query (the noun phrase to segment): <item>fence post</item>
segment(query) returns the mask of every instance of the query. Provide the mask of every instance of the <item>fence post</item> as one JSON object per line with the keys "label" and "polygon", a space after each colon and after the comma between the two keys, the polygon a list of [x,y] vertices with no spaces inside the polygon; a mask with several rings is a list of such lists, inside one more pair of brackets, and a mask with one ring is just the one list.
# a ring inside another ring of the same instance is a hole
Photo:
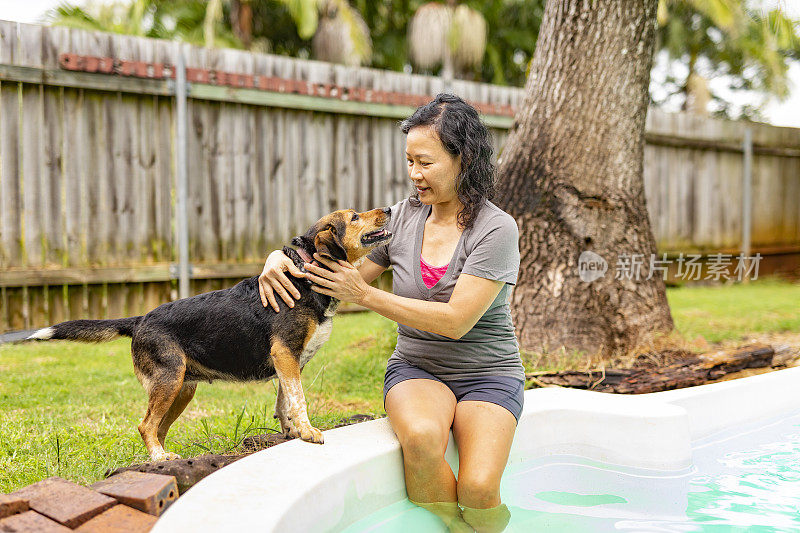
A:
{"label": "fence post", "polygon": [[179,257],[178,258],[179,298],[185,298],[190,296],[190,283],[188,237],[187,199],[188,194],[187,173],[187,149],[186,145],[187,137],[186,129],[187,125],[187,95],[185,62],[181,43],[177,43],[175,99],[176,105],[176,156],[177,202],[176,225]]}
{"label": "fence post", "polygon": [[750,127],[744,127],[743,150],[742,217],[742,251],[743,259],[742,266],[745,275],[742,280],[746,284],[749,280],[749,258],[751,251],[752,206],[752,160],[753,154],[752,135],[752,131]]}

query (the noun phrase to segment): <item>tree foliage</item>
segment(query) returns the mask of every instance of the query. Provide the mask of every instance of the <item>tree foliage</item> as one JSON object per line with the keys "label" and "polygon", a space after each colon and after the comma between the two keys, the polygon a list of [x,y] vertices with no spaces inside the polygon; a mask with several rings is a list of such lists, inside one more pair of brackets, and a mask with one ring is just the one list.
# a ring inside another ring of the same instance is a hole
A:
{"label": "tree foliage", "polygon": [[[784,99],[789,95],[787,75],[789,60],[800,58],[800,22],[789,19],[780,8],[764,11],[748,7],[739,0],[660,0],[658,17],[657,49],[664,50],[671,61],[676,61],[686,67],[686,74],[668,76],[665,84],[666,96],[652,103],[661,105],[677,98],[682,108],[711,114],[721,117],[735,118],[732,103],[707,83],[712,79],[727,80],[727,91],[754,91]],[[744,107],[740,113],[743,118],[762,119],[760,105]],[[706,107],[705,102],[710,102],[712,109]]]}
{"label": "tree foliage", "polygon": [[[186,41],[198,45],[240,48],[304,58],[316,57],[348,64],[368,64],[376,68],[411,72],[408,35],[410,21],[425,0],[146,0],[118,0],[85,4],[65,3],[48,13],[48,22],[87,29]],[[779,7],[768,11],[749,8],[740,0],[659,0],[656,50],[664,50],[672,63],[682,64],[687,74],[669,74],[663,87],[667,95],[652,102],[657,105],[678,101],[684,109],[706,110],[718,116],[734,117],[733,103],[707,83],[711,78],[726,78],[729,91],[757,91],[783,99],[788,95],[787,69],[790,59],[800,59],[800,22],[787,17]],[[483,60],[476,66],[457,70],[457,77],[503,85],[522,86],[526,80],[544,10],[545,0],[451,0],[447,3],[467,6],[484,16],[488,36]],[[743,117],[760,118],[759,106],[742,109]],[[439,75],[440,65],[419,72]]]}

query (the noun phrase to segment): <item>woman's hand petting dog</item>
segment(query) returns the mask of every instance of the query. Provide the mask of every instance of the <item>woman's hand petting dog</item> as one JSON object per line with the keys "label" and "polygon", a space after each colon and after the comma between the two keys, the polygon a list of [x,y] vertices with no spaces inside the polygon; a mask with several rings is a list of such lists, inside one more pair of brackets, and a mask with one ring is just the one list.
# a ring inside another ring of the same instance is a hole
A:
{"label": "woman's hand petting dog", "polygon": [[335,261],[315,253],[313,256],[315,260],[331,269],[330,271],[313,264],[305,263],[304,268],[308,271],[304,277],[315,284],[311,287],[314,291],[337,299],[341,301],[361,304],[371,287],[363,278],[355,266],[348,262],[340,260]]}
{"label": "woman's hand petting dog", "polygon": [[304,278],[306,274],[299,270],[292,260],[280,250],[274,250],[267,258],[263,270],[258,279],[258,285],[262,303],[264,307],[270,306],[279,313],[279,307],[275,297],[276,292],[289,307],[294,307],[294,301],[302,296],[286,275],[286,270],[295,277]]}

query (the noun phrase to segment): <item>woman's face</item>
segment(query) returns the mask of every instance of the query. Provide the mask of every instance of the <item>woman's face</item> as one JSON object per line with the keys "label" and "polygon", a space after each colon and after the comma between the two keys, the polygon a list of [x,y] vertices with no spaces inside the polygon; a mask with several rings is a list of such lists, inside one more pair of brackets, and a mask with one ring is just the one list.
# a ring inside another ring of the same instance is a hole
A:
{"label": "woman's face", "polygon": [[449,202],[457,199],[456,182],[461,169],[461,155],[454,157],[446,150],[433,128],[426,126],[417,126],[408,131],[406,146],[407,167],[409,175],[415,186],[421,202],[429,205]]}

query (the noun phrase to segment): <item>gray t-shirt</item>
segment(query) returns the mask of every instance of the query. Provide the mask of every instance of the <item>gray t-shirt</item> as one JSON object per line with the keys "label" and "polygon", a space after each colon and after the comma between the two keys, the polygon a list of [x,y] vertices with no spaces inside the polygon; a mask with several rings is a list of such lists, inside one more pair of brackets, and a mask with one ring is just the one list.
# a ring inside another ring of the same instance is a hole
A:
{"label": "gray t-shirt", "polygon": [[432,288],[428,289],[422,279],[420,259],[425,222],[431,211],[431,205],[414,206],[406,199],[391,207],[391,218],[388,229],[395,235],[390,242],[373,250],[367,258],[381,266],[393,268],[393,292],[400,296],[438,302],[448,302],[460,273],[506,282],[489,308],[470,331],[458,340],[399,324],[397,345],[390,360],[403,360],[444,380],[453,380],[495,375],[515,377],[524,380],[524,373],[508,303],[512,286],[516,283],[519,266],[518,230],[515,219],[486,199],[472,227],[462,233],[446,272]]}

